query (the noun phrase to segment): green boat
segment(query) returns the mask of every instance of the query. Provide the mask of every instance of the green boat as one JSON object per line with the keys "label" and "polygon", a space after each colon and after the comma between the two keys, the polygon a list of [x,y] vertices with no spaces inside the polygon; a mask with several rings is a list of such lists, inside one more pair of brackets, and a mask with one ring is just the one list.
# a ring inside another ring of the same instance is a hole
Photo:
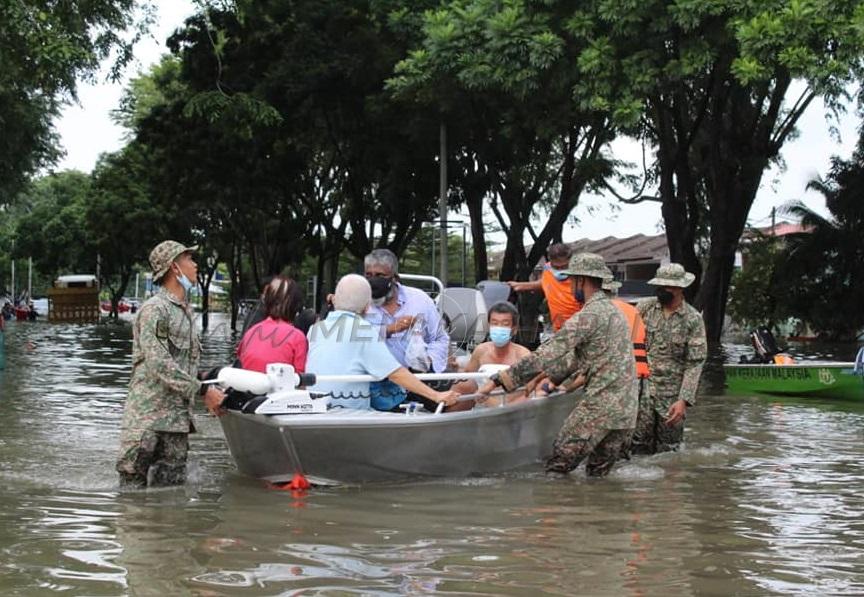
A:
{"label": "green boat", "polygon": [[855,362],[811,362],[781,365],[769,364],[724,364],[727,388],[730,393],[742,395],[764,394],[778,396],[825,398],[847,400],[864,398],[864,374],[855,371]]}

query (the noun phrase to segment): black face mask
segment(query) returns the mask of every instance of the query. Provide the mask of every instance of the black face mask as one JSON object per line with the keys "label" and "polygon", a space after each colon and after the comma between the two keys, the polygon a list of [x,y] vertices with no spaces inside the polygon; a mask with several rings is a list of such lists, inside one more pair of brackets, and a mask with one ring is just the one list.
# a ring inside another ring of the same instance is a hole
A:
{"label": "black face mask", "polygon": [[656,291],[656,295],[660,303],[665,306],[671,304],[674,299],[674,294],[671,292],[663,288],[658,288]]}
{"label": "black face mask", "polygon": [[385,297],[391,291],[393,284],[393,279],[384,277],[375,276],[367,278],[370,285],[373,299],[379,299]]}

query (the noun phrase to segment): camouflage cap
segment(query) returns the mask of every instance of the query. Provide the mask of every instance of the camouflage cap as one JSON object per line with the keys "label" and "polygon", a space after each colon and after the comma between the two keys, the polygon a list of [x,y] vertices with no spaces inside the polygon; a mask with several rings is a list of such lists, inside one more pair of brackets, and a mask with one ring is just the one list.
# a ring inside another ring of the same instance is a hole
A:
{"label": "camouflage cap", "polygon": [[149,256],[149,261],[153,276],[154,281],[160,280],[167,272],[171,264],[183,253],[197,250],[197,245],[188,247],[176,241],[170,240],[166,240],[157,245],[151,252]]}
{"label": "camouflage cap", "polygon": [[619,281],[618,281],[613,278],[605,278],[602,283],[602,290],[611,292],[616,293],[623,284]]}
{"label": "camouflage cap", "polygon": [[669,286],[685,288],[689,286],[695,279],[695,275],[686,271],[683,266],[677,263],[670,263],[665,265],[660,266],[655,273],[655,277],[648,281],[647,284],[655,286]]}
{"label": "camouflage cap", "polygon": [[601,280],[614,277],[611,271],[605,264],[603,257],[598,254],[583,252],[575,255],[571,257],[568,267],[563,273],[572,276],[583,276],[597,278]]}

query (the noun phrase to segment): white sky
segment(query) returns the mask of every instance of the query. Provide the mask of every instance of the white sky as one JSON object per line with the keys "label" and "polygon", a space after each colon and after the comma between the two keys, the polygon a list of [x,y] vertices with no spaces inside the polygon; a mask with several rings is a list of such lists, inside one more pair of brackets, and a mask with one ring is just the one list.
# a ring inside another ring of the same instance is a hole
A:
{"label": "white sky", "polygon": [[[158,19],[151,32],[152,36],[141,42],[135,49],[136,62],[127,69],[125,78],[117,83],[81,84],[78,92],[79,102],[66,108],[56,125],[66,154],[57,169],[77,169],[87,172],[91,171],[101,153],[115,151],[123,146],[123,130],[110,120],[110,111],[118,106],[123,90],[131,77],[147,70],[166,51],[164,40],[194,12],[194,4],[188,0],[160,0]],[[825,213],[824,202],[820,194],[805,189],[808,181],[818,175],[823,176],[827,173],[832,155],[850,156],[857,140],[858,117],[851,113],[842,117],[838,127],[841,138],[839,143],[830,136],[823,105],[817,101],[812,104],[799,123],[799,136],[786,144],[781,152],[787,166],[784,172],[774,168],[765,174],[759,194],[751,212],[750,222],[757,225],[768,225],[772,207],[778,207],[793,199],[802,199],[812,208]],[[608,200],[600,197],[583,197],[574,214],[579,220],[578,224],[566,226],[564,237],[566,241],[584,237],[595,239],[610,236],[622,237],[640,233],[649,235],[658,233],[662,219],[659,204],[651,202],[635,205],[612,206]],[[630,140],[620,140],[613,143],[612,150],[616,158],[641,164],[641,145]],[[493,235],[492,240],[502,241],[501,235]]]}

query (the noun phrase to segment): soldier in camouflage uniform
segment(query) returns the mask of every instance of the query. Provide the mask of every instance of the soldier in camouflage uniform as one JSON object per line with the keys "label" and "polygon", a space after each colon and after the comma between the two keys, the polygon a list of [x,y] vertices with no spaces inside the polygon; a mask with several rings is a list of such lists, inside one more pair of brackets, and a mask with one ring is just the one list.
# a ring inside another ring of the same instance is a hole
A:
{"label": "soldier in camouflage uniform", "polygon": [[583,308],[571,317],[553,337],[530,355],[523,358],[511,368],[496,375],[480,390],[487,393],[498,384],[511,391],[543,372],[554,383],[560,383],[577,374],[585,375],[585,398],[579,401],[561,429],[555,442],[553,456],[547,461],[546,468],[549,472],[568,473],[587,458],[586,471],[591,476],[603,476],[608,474],[631,435],[636,420],[637,406],[635,364],[629,330],[624,317],[601,290],[602,279],[612,276],[600,254],[582,253],[572,257],[566,273],[572,278],[575,298],[584,304]]}
{"label": "soldier in camouflage uniform", "polygon": [[133,367],[122,423],[120,455],[116,466],[122,485],[151,486],[182,484],[185,480],[189,433],[194,431],[190,410],[195,397],[203,394],[205,406],[216,415],[225,396],[213,386],[202,386],[197,374],[200,347],[187,295],[197,277],[197,267],[190,253],[197,247],[186,247],[174,241],[164,241],[154,248],[149,258],[154,280],[160,287],[159,291],[144,303],[138,313],[133,330]]}
{"label": "soldier in camouflage uniform", "polygon": [[672,263],[660,267],[649,284],[657,286],[657,298],[645,299],[637,305],[646,327],[646,346],[650,373],[649,393],[640,400],[639,414],[631,448],[634,453],[649,454],[677,449],[683,439],[686,407],[694,405],[702,368],[707,355],[707,342],[703,320],[699,312],[685,301],[683,291],[696,278],[679,264]]}

